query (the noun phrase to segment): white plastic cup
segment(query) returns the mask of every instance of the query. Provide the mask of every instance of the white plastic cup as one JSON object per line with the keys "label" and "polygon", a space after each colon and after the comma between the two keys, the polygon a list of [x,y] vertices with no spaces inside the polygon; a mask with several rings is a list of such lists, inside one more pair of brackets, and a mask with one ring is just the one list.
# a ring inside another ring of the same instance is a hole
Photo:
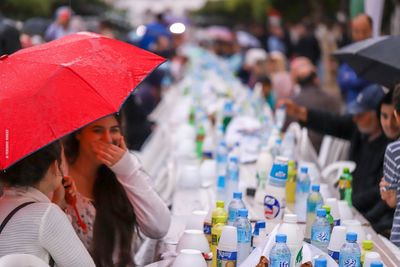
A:
{"label": "white plastic cup", "polygon": [[335,222],[334,223],[335,227],[336,226],[340,225],[341,218],[340,217],[339,207],[338,200],[335,198],[327,198],[325,202],[326,205],[330,206],[331,210],[331,212],[330,212]]}
{"label": "white plastic cup", "polygon": [[192,189],[196,189],[200,187],[201,185],[201,178],[199,172],[199,166],[193,165],[184,165],[182,167],[179,179],[179,184],[181,188]]}
{"label": "white plastic cup", "polygon": [[338,263],[340,250],[343,245],[346,241],[346,234],[347,232],[346,227],[342,226],[334,226],[333,230],[332,231],[331,238],[328,247],[328,254]]}
{"label": "white plastic cup", "polygon": [[196,210],[194,211],[193,211],[187,222],[186,227],[187,230],[199,230],[203,231],[204,227],[204,222],[208,212],[203,210]]}
{"label": "white plastic cup", "polygon": [[179,254],[175,260],[172,265],[172,267],[185,267],[189,266],[194,267],[207,267],[207,264],[201,253],[201,251],[197,250],[187,249],[183,249]]}
{"label": "white plastic cup", "polygon": [[348,205],[348,204],[345,200],[342,200],[338,201],[339,210],[341,221],[345,220],[349,220],[353,219],[353,214],[351,209]]}
{"label": "white plastic cup", "polygon": [[192,249],[201,251],[203,253],[208,253],[210,252],[210,248],[207,240],[205,236],[203,231],[199,230],[185,230],[183,234],[178,243],[176,250],[178,253],[182,250],[187,249]]}
{"label": "white plastic cup", "polygon": [[381,259],[380,254],[376,252],[367,252],[365,255],[364,263],[363,267],[370,267],[371,263],[375,261],[380,261]]}
{"label": "white plastic cup", "polygon": [[349,232],[353,232],[357,233],[357,243],[361,244],[363,240],[367,239],[366,238],[366,234],[360,221],[353,219],[355,220],[346,220],[342,221],[342,225],[346,227],[348,233]]}

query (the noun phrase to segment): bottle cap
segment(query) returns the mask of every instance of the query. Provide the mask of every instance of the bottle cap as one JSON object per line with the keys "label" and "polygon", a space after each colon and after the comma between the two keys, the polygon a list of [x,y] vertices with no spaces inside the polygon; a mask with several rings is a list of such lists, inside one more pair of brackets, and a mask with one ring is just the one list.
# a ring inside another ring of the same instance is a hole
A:
{"label": "bottle cap", "polygon": [[242,199],[242,192],[234,192],[233,194],[233,198],[236,199]]}
{"label": "bottle cap", "polygon": [[284,217],[283,221],[286,223],[297,223],[297,215],[295,214],[285,214]]}
{"label": "bottle cap", "polygon": [[286,234],[277,234],[275,238],[277,244],[278,243],[286,243],[287,239],[287,238]]}
{"label": "bottle cap", "polygon": [[314,184],[313,186],[312,184],[312,191],[315,192],[319,192],[320,190],[320,185],[318,185]]}
{"label": "bottle cap", "polygon": [[327,214],[330,214],[331,208],[331,207],[327,205],[323,205],[322,208],[325,209]]}
{"label": "bottle cap", "polygon": [[350,171],[348,167],[344,167],[343,169],[343,173],[347,173],[346,174],[350,173]]}
{"label": "bottle cap", "polygon": [[224,201],[220,200],[219,199],[216,203],[216,207],[220,208],[224,208]]}
{"label": "bottle cap", "polygon": [[237,156],[234,156],[230,157],[230,162],[238,163],[238,159]]}
{"label": "bottle cap", "polygon": [[373,261],[370,265],[370,267],[383,267],[383,263],[380,261]]}
{"label": "bottle cap", "polygon": [[300,172],[303,173],[307,174],[308,172],[308,168],[306,167],[301,167]]}
{"label": "bottle cap", "polygon": [[314,267],[325,267],[327,266],[327,262],[326,258],[319,258],[315,259],[315,262]]}
{"label": "bottle cap", "polygon": [[362,248],[365,250],[372,250],[374,246],[373,241],[371,240],[363,240],[362,243]]}
{"label": "bottle cap", "polygon": [[318,210],[317,208],[317,212],[316,212],[318,217],[326,217],[326,210],[324,209],[319,208]]}
{"label": "bottle cap", "polygon": [[357,233],[352,232],[348,232],[346,236],[346,241],[351,242],[353,243],[357,241]]}
{"label": "bottle cap", "polygon": [[248,210],[246,209],[239,209],[238,211],[238,215],[239,217],[243,217],[247,218],[248,214]]}

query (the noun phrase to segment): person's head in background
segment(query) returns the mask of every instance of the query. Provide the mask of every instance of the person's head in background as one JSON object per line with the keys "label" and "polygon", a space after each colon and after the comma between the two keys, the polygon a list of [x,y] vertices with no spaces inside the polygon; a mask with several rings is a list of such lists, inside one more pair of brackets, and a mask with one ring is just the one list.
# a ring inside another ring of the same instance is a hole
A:
{"label": "person's head in background", "polygon": [[392,103],[394,107],[395,111],[394,112],[396,120],[398,125],[400,125],[400,84],[397,84],[394,89],[392,99]]}
{"label": "person's head in background", "polygon": [[278,51],[274,51],[270,53],[270,54],[267,61],[268,72],[271,73],[275,73],[282,72],[286,71],[286,56],[282,53]]}
{"label": "person's head in background", "polygon": [[0,179],[5,186],[26,188],[31,187],[35,188],[50,198],[50,195],[61,185],[63,177],[63,172],[64,168],[62,158],[62,146],[59,141],[55,141],[14,164],[6,170],[0,172]]}
{"label": "person's head in background", "polygon": [[264,97],[265,98],[269,97],[272,91],[272,84],[270,78],[266,75],[262,75],[258,77],[257,82],[260,83],[262,89],[262,93]]}
{"label": "person's head in background", "polygon": [[388,138],[393,140],[397,139],[400,135],[400,124],[397,123],[396,118],[394,113],[395,107],[392,102],[393,95],[393,91],[391,90],[387,93],[386,93],[379,105],[377,112],[383,131]]}
{"label": "person's head in background", "polygon": [[385,94],[381,86],[373,84],[366,87],[358,94],[356,99],[348,105],[347,109],[347,113],[353,115],[353,120],[356,124],[360,132],[371,137],[378,137],[382,132],[382,130],[377,112],[379,105]]}
{"label": "person's head in background", "polygon": [[301,87],[309,85],[315,85],[318,83],[318,79],[316,73],[316,69],[315,67],[309,59],[305,57],[296,57],[291,63],[291,75],[293,82],[298,84]]}
{"label": "person's head in background", "polygon": [[364,40],[372,37],[373,29],[373,22],[371,17],[366,14],[360,14],[353,18],[352,22],[351,23],[351,30],[352,40],[355,42]]}
{"label": "person's head in background", "polygon": [[61,6],[63,7],[59,7],[56,11],[56,20],[58,24],[65,28],[67,28],[70,22],[72,14],[72,10],[69,7],[65,6]]}

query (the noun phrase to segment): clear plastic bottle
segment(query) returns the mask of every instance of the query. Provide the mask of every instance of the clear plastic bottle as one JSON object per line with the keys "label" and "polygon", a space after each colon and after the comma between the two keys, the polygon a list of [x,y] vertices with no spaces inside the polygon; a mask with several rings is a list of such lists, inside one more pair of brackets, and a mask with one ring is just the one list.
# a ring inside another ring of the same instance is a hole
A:
{"label": "clear plastic bottle", "polygon": [[275,143],[271,151],[271,153],[274,159],[279,156],[281,155],[281,151],[282,141],[279,137],[278,139],[276,139]]}
{"label": "clear plastic bottle", "polygon": [[320,258],[315,259],[314,266],[315,267],[327,267],[327,259],[323,257],[318,257]]}
{"label": "clear plastic bottle", "polygon": [[223,130],[225,134],[227,128],[233,117],[233,103],[232,101],[228,101],[224,104],[223,117]]}
{"label": "clear plastic bottle", "polygon": [[277,109],[276,108],[275,115],[275,123],[279,130],[282,130],[286,117],[286,106],[284,105]]}
{"label": "clear plastic bottle", "polygon": [[238,211],[241,209],[245,209],[246,208],[244,203],[242,200],[242,193],[240,192],[234,192],[232,201],[229,203],[228,210],[228,225],[233,225],[238,215]]}
{"label": "clear plastic bottle", "polygon": [[311,237],[311,227],[315,219],[316,215],[316,209],[322,207],[323,203],[323,199],[322,196],[319,191],[320,191],[320,186],[318,185],[312,185],[311,189],[311,193],[309,195],[307,199],[307,213],[306,226],[305,239],[310,241]]}
{"label": "clear plastic bottle", "polygon": [[365,256],[366,253],[372,251],[374,247],[374,244],[372,240],[364,240],[362,241],[361,256],[361,262],[362,266],[364,264]]}
{"label": "clear plastic bottle", "polygon": [[229,161],[228,168],[227,191],[227,196],[232,196],[234,191],[235,192],[238,191],[239,187],[239,162],[237,157],[236,156],[232,156]]}
{"label": "clear plastic bottle", "polygon": [[222,176],[226,177],[227,171],[227,159],[228,151],[226,143],[224,140],[221,140],[219,144],[218,145],[216,153],[217,174],[218,176]]}
{"label": "clear plastic bottle", "polygon": [[331,231],[331,227],[327,219],[326,218],[326,210],[321,208],[322,209],[317,209],[317,217],[312,225],[311,232],[311,244],[318,248],[327,253],[328,252],[327,248],[329,244]]}
{"label": "clear plastic bottle", "polygon": [[261,149],[256,165],[257,171],[256,175],[257,177],[258,185],[255,197],[255,201],[260,204],[263,204],[264,201],[266,184],[274,161],[271,153],[269,148],[267,146],[263,146]]}
{"label": "clear plastic bottle", "polygon": [[331,227],[331,234],[335,223],[334,220],[334,219],[331,214],[331,207],[327,205],[323,205],[322,208],[326,210],[326,215],[327,213],[326,217]]}
{"label": "clear plastic bottle", "polygon": [[296,183],[296,199],[295,210],[298,217],[298,221],[302,222],[306,222],[307,200],[310,190],[311,181],[309,176],[308,173],[308,168],[306,167],[302,167],[300,168],[300,172],[298,175]]}
{"label": "clear plastic bottle", "polygon": [[[216,208],[213,210],[211,220],[212,228],[217,222],[217,218],[220,217],[224,218],[223,220],[226,225],[228,215],[224,207],[224,201],[218,200],[216,202]],[[222,220],[218,219],[219,222],[222,222],[220,221]]]}
{"label": "clear plastic bottle", "polygon": [[275,238],[276,243],[272,248],[269,257],[270,262],[270,266],[273,267],[291,266],[291,254],[289,249],[287,245],[286,244],[286,240],[287,238],[285,234],[277,234]]}
{"label": "clear plastic bottle", "polygon": [[297,180],[296,176],[297,176],[296,164],[294,160],[289,160],[288,165],[288,176],[286,184],[286,202],[289,203],[296,203],[296,184]]}
{"label": "clear plastic bottle", "polygon": [[252,227],[250,222],[248,218],[248,210],[246,209],[240,209],[238,212],[238,216],[235,221],[234,225],[237,229],[238,245],[238,249],[237,264],[240,265],[248,256],[251,252]]}
{"label": "clear plastic bottle", "polygon": [[342,247],[340,251],[339,260],[339,267],[349,267],[347,266],[356,267],[361,267],[361,252],[358,244],[357,243],[357,234],[353,232],[348,232],[346,236],[346,241],[347,241]]}

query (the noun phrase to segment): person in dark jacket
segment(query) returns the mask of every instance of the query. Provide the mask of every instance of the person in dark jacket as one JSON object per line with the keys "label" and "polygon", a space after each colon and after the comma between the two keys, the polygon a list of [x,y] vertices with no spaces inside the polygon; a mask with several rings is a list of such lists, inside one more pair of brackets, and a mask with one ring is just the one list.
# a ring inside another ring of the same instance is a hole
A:
{"label": "person in dark jacket", "polygon": [[382,176],[382,170],[385,150],[389,141],[383,132],[376,111],[379,104],[384,95],[382,87],[375,85],[370,85],[364,89],[348,107],[348,114],[344,115],[335,115],[331,113],[314,110],[296,104],[291,100],[286,99],[278,102],[278,107],[285,105],[288,116],[296,118],[303,125],[320,133],[327,134],[340,138],[348,140],[351,142],[349,158],[358,165],[353,173],[353,190],[352,199],[354,207],[370,222],[375,231],[382,234],[387,235],[393,216],[393,210],[388,207],[380,198],[379,183]]}
{"label": "person in dark jacket", "polygon": [[0,56],[4,54],[11,54],[22,48],[21,47],[20,38],[20,34],[18,30],[12,25],[9,20],[4,17],[0,14]]}

